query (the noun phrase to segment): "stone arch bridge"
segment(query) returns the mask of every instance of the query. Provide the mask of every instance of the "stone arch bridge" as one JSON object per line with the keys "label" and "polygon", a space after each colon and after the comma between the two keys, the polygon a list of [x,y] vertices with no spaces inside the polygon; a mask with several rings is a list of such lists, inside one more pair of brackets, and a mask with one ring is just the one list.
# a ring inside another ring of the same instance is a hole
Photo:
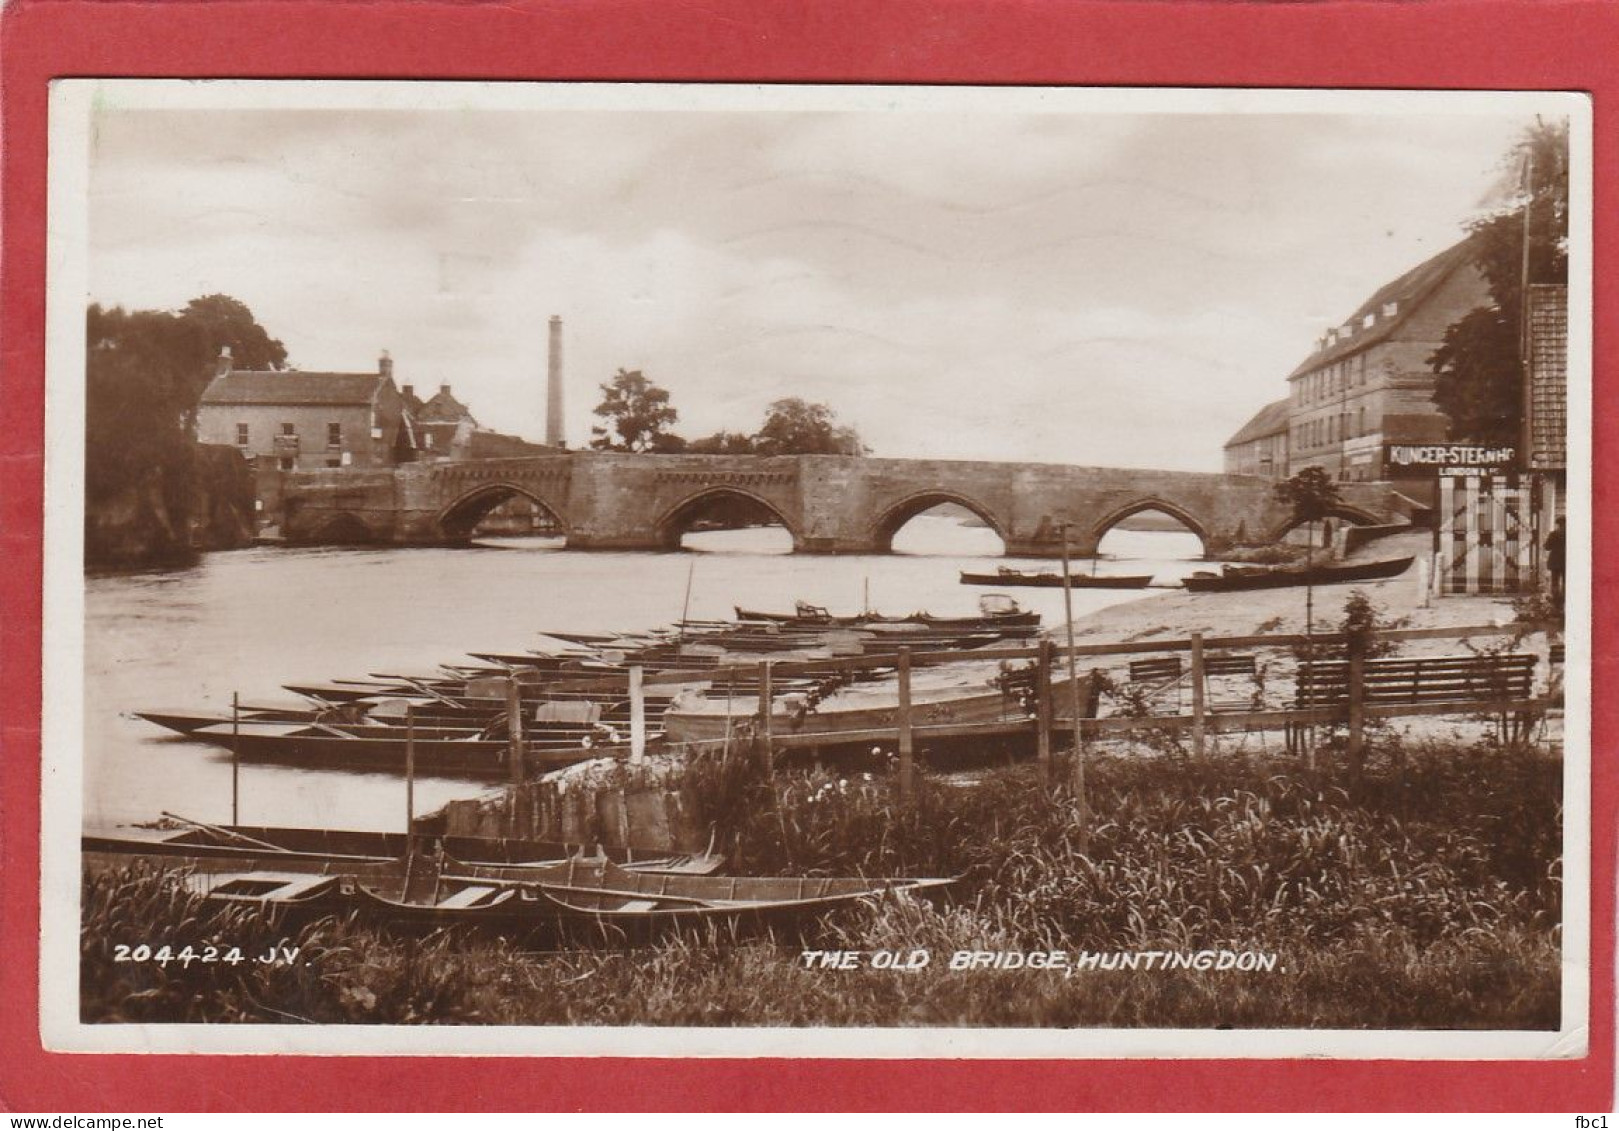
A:
{"label": "stone arch bridge", "polygon": [[[627,550],[673,549],[716,499],[746,499],[774,515],[791,535],[796,553],[888,553],[894,535],[909,519],[941,503],[955,503],[974,513],[1000,536],[1009,556],[1047,557],[1060,555],[1065,524],[1074,556],[1092,556],[1104,534],[1119,521],[1146,509],[1167,512],[1199,535],[1211,553],[1232,545],[1267,543],[1285,534],[1291,515],[1274,497],[1272,480],[1247,476],[1024,463],[887,459],[831,456],[686,456],[577,452],[542,457],[408,464],[394,469],[309,471],[287,476],[283,501],[283,534],[294,543],[444,544],[466,540],[485,513],[513,496],[524,496],[552,514],[569,548]],[[1406,522],[1412,504],[1384,484],[1341,484],[1344,502],[1338,517],[1357,523]]]}

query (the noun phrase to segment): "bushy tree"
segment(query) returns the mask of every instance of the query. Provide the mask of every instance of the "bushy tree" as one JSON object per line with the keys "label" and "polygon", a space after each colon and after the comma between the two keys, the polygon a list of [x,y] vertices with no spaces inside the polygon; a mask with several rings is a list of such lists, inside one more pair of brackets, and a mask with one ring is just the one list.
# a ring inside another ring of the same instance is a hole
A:
{"label": "bushy tree", "polygon": [[593,411],[607,422],[605,426],[593,426],[591,447],[596,450],[634,452],[667,451],[677,449],[682,443],[667,428],[678,420],[678,412],[671,404],[668,392],[650,380],[640,370],[628,371],[620,368],[612,380],[600,386],[604,398]]}
{"label": "bushy tree", "polygon": [[213,377],[220,349],[229,345],[237,368],[280,369],[288,357],[282,343],[270,337],[243,303],[222,294],[194,299],[179,313],[90,305],[87,314],[86,457],[87,495],[92,499],[103,498],[154,467],[161,467],[169,479],[188,473],[194,421],[201,395]]}
{"label": "bushy tree", "polygon": [[1517,443],[1522,420],[1524,289],[1525,276],[1530,283],[1567,283],[1568,222],[1568,125],[1536,123],[1504,159],[1509,174],[1518,184],[1511,204],[1469,223],[1471,251],[1488,284],[1492,304],[1471,311],[1447,329],[1441,345],[1429,360],[1435,375],[1434,402],[1448,418],[1451,438],[1491,443]]}
{"label": "bushy tree", "polygon": [[828,406],[794,397],[777,400],[768,407],[764,423],[753,439],[754,450],[765,455],[810,454],[865,455],[867,450],[854,429],[837,423],[836,416]]}
{"label": "bushy tree", "polygon": [[[100,542],[103,516],[125,514],[109,524],[143,527],[149,535],[133,539],[153,561],[188,553],[196,454],[194,427],[200,396],[214,376],[217,355],[228,345],[238,366],[265,369],[284,367],[286,348],[261,328],[246,305],[222,294],[192,300],[180,313],[91,305],[87,311],[85,499],[87,560],[111,560],[125,551]],[[142,500],[138,508],[127,503],[134,496]]]}
{"label": "bushy tree", "polygon": [[690,441],[685,448],[688,453],[703,454],[742,455],[754,453],[754,439],[746,434],[721,430],[711,435]]}

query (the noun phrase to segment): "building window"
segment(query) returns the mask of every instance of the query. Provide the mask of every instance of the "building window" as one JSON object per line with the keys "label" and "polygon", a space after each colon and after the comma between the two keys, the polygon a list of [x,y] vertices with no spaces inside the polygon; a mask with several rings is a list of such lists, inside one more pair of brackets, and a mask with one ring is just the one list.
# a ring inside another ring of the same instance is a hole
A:
{"label": "building window", "polygon": [[297,433],[295,424],[291,422],[283,422],[281,425],[281,434],[286,437],[295,437]]}
{"label": "building window", "polygon": [[285,471],[292,471],[294,468],[294,457],[282,457],[280,460],[280,470]]}
{"label": "building window", "polygon": [[342,462],[341,457],[327,457],[324,465],[328,468],[338,468],[342,466]]}
{"label": "building window", "polygon": [[250,441],[249,423],[240,422],[236,424],[236,442],[239,447],[249,447]]}
{"label": "building window", "polygon": [[1358,430],[1357,434],[1363,436],[1367,434],[1366,417],[1366,406],[1361,406],[1358,411]]}
{"label": "building window", "polygon": [[341,448],[342,444],[342,427],[341,423],[335,422],[327,424],[327,448]]}

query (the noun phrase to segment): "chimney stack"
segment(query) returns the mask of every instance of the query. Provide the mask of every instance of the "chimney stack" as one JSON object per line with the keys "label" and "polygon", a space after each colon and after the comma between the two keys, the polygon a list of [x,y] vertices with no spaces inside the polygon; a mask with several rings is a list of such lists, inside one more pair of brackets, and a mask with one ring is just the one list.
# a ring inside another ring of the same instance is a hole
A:
{"label": "chimney stack", "polygon": [[380,376],[391,380],[393,375],[393,363],[388,350],[385,349],[381,351],[378,364]]}
{"label": "chimney stack", "polygon": [[545,440],[546,445],[556,448],[566,447],[563,419],[563,384],[562,319],[554,314],[549,321],[548,375]]}
{"label": "chimney stack", "polygon": [[227,376],[232,372],[233,363],[231,347],[223,344],[216,362],[216,369],[215,374],[216,378]]}

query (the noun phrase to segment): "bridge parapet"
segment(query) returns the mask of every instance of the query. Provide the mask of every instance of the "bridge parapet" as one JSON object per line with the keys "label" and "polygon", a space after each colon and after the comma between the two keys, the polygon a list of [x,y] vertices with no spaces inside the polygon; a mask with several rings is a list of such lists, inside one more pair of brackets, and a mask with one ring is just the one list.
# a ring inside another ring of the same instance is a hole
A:
{"label": "bridge parapet", "polygon": [[[295,541],[358,540],[412,544],[465,540],[485,512],[514,495],[525,496],[554,515],[572,549],[672,549],[705,506],[717,498],[743,498],[773,514],[791,534],[795,551],[814,553],[886,553],[897,530],[916,515],[946,501],[969,509],[998,534],[1010,556],[1058,557],[1066,528],[1070,552],[1077,557],[1093,556],[1102,537],[1117,523],[1146,509],[1167,512],[1200,536],[1211,553],[1237,544],[1264,544],[1281,535],[1291,516],[1275,496],[1274,481],[1249,476],[1056,465],[826,456],[773,457],[662,455],[575,452],[550,456],[413,464],[390,470],[337,470],[297,473],[288,477],[285,531]],[[1343,484],[1343,516],[1366,522],[1400,521],[1409,515],[1405,500],[1385,484]]]}

